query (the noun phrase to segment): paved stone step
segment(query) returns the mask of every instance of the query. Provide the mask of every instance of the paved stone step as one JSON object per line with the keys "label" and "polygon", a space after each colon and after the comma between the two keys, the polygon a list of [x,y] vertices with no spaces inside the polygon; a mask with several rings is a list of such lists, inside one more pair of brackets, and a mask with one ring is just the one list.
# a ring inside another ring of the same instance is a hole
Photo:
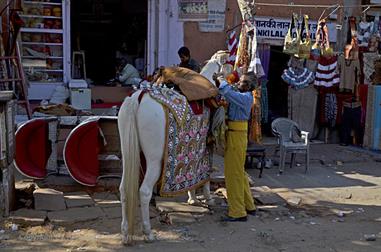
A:
{"label": "paved stone step", "polygon": [[66,210],[60,211],[48,212],[48,217],[51,222],[57,224],[73,224],[73,223],[89,221],[104,217],[105,213],[102,211],[100,207],[82,207],[80,208],[71,208]]}
{"label": "paved stone step", "polygon": [[24,208],[17,210],[10,213],[9,220],[14,223],[18,224],[31,226],[38,225],[43,225],[45,220],[47,216],[47,211],[45,211],[30,209],[29,209]]}
{"label": "paved stone step", "polygon": [[187,203],[172,202],[166,201],[157,201],[156,204],[157,209],[161,212],[174,212],[193,213],[205,213],[209,212],[209,209],[202,207],[188,205]]}
{"label": "paved stone step", "polygon": [[37,210],[42,210],[53,211],[62,210],[66,209],[66,206],[64,197],[63,192],[58,191],[53,189],[45,188],[39,188],[33,191],[34,202],[36,211]]}

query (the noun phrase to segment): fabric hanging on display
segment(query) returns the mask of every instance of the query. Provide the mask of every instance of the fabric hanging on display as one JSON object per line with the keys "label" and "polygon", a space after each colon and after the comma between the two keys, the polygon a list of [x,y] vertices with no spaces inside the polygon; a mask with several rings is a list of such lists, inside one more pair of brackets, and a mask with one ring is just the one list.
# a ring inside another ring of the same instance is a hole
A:
{"label": "fabric hanging on display", "polygon": [[253,55],[252,56],[252,60],[251,58],[250,64],[248,70],[250,72],[254,72],[257,78],[265,77],[266,75],[262,66],[261,61],[257,54]]}
{"label": "fabric hanging on display", "polygon": [[258,44],[257,51],[259,57],[261,61],[262,66],[267,79],[268,79],[269,68],[270,58],[270,45],[268,44]]}
{"label": "fabric hanging on display", "polygon": [[338,61],[338,69],[340,73],[340,86],[339,84],[340,89],[345,89],[349,90],[354,91],[355,83],[358,82],[361,69],[360,67],[359,60],[347,59],[345,59],[343,55],[340,55]]}
{"label": "fabric hanging on display", "polygon": [[258,87],[252,92],[254,100],[251,110],[251,116],[249,126],[249,141],[254,143],[261,144],[262,143],[261,122],[261,89],[262,88]]}
{"label": "fabric hanging on display", "polygon": [[370,38],[374,31],[373,32],[374,26],[374,22],[370,22],[361,21],[358,25],[358,31],[357,29],[358,34],[357,35],[358,43],[360,47],[368,47],[368,43],[370,39]]}
{"label": "fabric hanging on display", "polygon": [[312,85],[303,89],[296,90],[290,87],[289,86],[288,93],[288,118],[298,123],[298,124],[302,130],[310,132],[309,136],[311,139],[314,135],[313,132],[314,130],[317,106],[318,97],[316,89]]}
{"label": "fabric hanging on display", "polygon": [[237,52],[238,48],[238,42],[236,34],[236,31],[234,31],[230,33],[229,37],[228,46],[229,54],[229,58],[227,62],[228,63],[234,66],[236,61]]}
{"label": "fabric hanging on display", "polygon": [[375,71],[375,69],[374,62],[378,59],[380,59],[380,57],[378,53],[376,52],[370,52],[368,53],[363,53],[363,60],[364,68],[363,66],[364,80],[364,84],[371,84],[372,82],[372,78],[371,78]]}
{"label": "fabric hanging on display", "polygon": [[291,86],[296,89],[306,88],[309,84],[313,82],[315,77],[314,76],[313,72],[309,71],[306,67],[301,69],[289,67],[288,69],[284,70],[284,72],[281,77],[285,82]]}
{"label": "fabric hanging on display", "polygon": [[338,88],[337,86],[333,86],[331,87],[317,87],[318,91],[318,116],[319,120],[318,121],[320,126],[327,126],[331,127],[337,123],[331,119],[337,120],[335,114],[337,114],[337,101],[336,96],[338,92]]}
{"label": "fabric hanging on display", "polygon": [[336,70],[337,66],[337,59],[336,55],[331,57],[320,57],[319,62],[317,66],[314,85],[319,86],[321,86],[330,87],[334,85],[338,85],[340,82],[339,74]]}
{"label": "fabric hanging on display", "polygon": [[241,74],[247,72],[249,61],[247,38],[246,34],[247,32],[246,26],[244,23],[242,26],[237,53],[236,61],[233,69],[237,71],[241,69]]}
{"label": "fabric hanging on display", "polygon": [[254,25],[252,27],[253,31],[249,33],[252,34],[250,38],[251,38],[251,45],[250,43],[251,49],[251,58],[248,69],[249,72],[254,72],[257,78],[260,78],[266,75],[262,66],[260,58],[258,57],[257,48],[257,39],[255,22]]}
{"label": "fabric hanging on display", "polygon": [[333,128],[336,124],[338,108],[337,107],[337,98],[336,94],[332,93],[327,93],[325,96],[324,110],[325,114],[325,119],[328,126]]}
{"label": "fabric hanging on display", "polygon": [[268,93],[267,86],[268,80],[263,78],[261,80],[260,78],[261,96],[261,109],[262,121],[263,123],[267,123],[268,121],[268,105],[269,107],[268,100]]}

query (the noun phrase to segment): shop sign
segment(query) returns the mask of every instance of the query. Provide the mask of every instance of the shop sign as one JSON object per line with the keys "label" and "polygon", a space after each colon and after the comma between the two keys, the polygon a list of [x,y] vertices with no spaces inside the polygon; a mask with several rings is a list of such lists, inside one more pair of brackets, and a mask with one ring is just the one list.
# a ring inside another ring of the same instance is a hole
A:
{"label": "shop sign", "polygon": [[202,32],[220,32],[224,31],[225,23],[225,18],[226,0],[208,0],[208,20],[206,21],[199,22],[199,30]]}
{"label": "shop sign", "polygon": [[[291,19],[286,19],[266,17],[255,17],[257,30],[257,38],[268,39],[284,39],[288,31],[290,24]],[[336,24],[334,23],[326,23],[329,31],[329,38],[330,42],[337,42],[337,37]],[[317,27],[317,22],[309,19],[309,31],[311,35],[312,40],[315,40],[315,38]],[[292,37],[296,37],[295,31]],[[301,22],[298,24],[301,25]]]}
{"label": "shop sign", "polygon": [[179,14],[179,21],[204,21],[208,20],[208,0],[178,0]]}

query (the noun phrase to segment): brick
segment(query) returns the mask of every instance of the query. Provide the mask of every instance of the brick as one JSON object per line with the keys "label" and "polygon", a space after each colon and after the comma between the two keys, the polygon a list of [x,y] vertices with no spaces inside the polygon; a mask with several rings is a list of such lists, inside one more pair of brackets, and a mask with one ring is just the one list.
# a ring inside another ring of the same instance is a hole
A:
{"label": "brick", "polygon": [[169,219],[171,224],[177,224],[188,223],[192,223],[196,221],[196,219],[191,215],[193,214],[187,213],[169,213],[168,216]]}
{"label": "brick", "polygon": [[156,204],[157,209],[162,212],[171,212],[200,213],[206,213],[210,211],[207,208],[195,206],[188,205],[187,203],[183,203],[166,201],[157,201]]}
{"label": "brick", "polygon": [[66,209],[66,206],[63,193],[59,191],[52,189],[45,188],[43,189],[39,188],[34,191],[33,194],[35,206],[36,211],[37,210],[41,210],[54,211]]}
{"label": "brick", "polygon": [[69,193],[65,193],[64,196],[66,204],[68,208],[80,207],[89,206],[94,206],[94,202],[90,196],[85,192],[71,192]]}

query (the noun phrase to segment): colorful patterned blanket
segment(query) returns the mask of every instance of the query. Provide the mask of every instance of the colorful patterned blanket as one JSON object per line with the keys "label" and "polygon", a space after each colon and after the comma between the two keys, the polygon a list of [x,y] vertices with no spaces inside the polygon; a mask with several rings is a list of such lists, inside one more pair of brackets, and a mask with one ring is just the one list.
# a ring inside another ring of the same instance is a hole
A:
{"label": "colorful patterned blanket", "polygon": [[166,112],[167,118],[166,129],[167,127],[165,149],[160,192],[161,196],[174,196],[196,188],[202,185],[209,180],[209,173],[211,165],[211,157],[206,145],[207,136],[209,127],[210,110],[205,107],[202,114],[195,115],[189,105],[184,96],[172,90],[166,89],[149,90],[150,95],[156,100],[163,105]]}

